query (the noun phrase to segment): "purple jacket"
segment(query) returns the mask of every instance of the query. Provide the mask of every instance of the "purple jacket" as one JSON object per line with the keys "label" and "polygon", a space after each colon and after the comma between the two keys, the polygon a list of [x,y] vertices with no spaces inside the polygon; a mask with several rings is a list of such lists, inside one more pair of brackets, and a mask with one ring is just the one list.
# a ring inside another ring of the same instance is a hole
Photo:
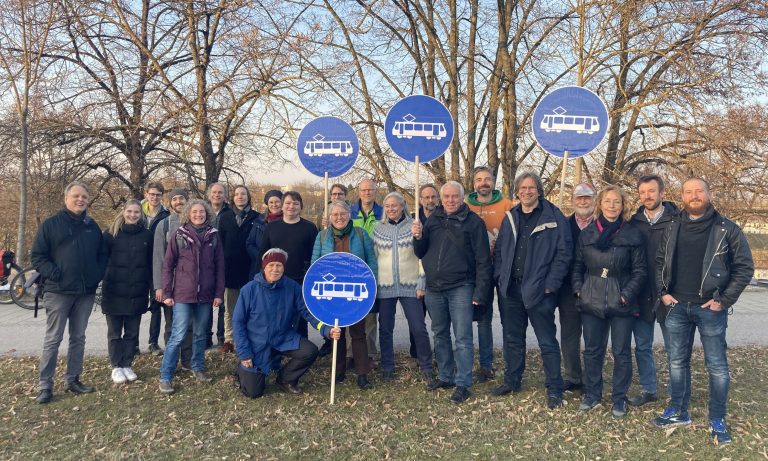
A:
{"label": "purple jacket", "polygon": [[222,247],[217,230],[209,226],[203,234],[199,235],[191,224],[187,223],[176,231],[174,238],[170,239],[164,259],[162,276],[163,288],[166,297],[172,297],[176,303],[211,303],[215,297],[223,300],[224,290],[224,259]]}

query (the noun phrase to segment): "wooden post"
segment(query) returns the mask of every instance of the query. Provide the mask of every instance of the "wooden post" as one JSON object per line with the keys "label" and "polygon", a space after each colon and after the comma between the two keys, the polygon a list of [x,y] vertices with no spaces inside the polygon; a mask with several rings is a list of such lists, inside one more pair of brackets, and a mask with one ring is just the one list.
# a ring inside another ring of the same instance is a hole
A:
{"label": "wooden post", "polygon": [[[330,404],[333,405],[335,401],[335,388],[336,368],[337,350],[338,344],[338,340],[334,339],[332,349],[332,356],[331,379],[331,387]],[[335,319],[334,328],[338,328],[338,319]],[[326,174],[326,180],[327,178],[327,172]]]}
{"label": "wooden post", "polygon": [[562,164],[561,178],[560,183],[560,188],[558,202],[558,207],[562,207],[564,192],[566,173],[568,161],[568,152],[567,149],[564,153]]}
{"label": "wooden post", "polygon": [[324,173],[324,206],[323,215],[321,219],[321,223],[327,220],[328,203],[328,196],[329,180],[328,173],[326,170]]}
{"label": "wooden post", "polygon": [[420,169],[419,157],[417,154],[415,157],[415,175],[414,198],[414,211],[415,221],[419,221],[419,167]]}
{"label": "wooden post", "polygon": [[572,184],[576,185],[582,182],[581,180],[582,174],[582,165],[583,159],[584,158],[580,157],[576,160],[575,164],[574,179],[574,183]]}

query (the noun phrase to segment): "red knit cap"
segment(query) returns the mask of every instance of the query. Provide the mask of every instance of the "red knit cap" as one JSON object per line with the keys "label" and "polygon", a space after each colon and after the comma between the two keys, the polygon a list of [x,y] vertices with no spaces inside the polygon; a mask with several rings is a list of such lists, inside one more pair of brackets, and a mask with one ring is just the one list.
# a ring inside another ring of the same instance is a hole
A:
{"label": "red knit cap", "polygon": [[269,250],[263,255],[262,260],[262,269],[264,269],[269,263],[274,262],[279,262],[285,266],[287,259],[287,253],[283,250],[278,248],[274,248]]}

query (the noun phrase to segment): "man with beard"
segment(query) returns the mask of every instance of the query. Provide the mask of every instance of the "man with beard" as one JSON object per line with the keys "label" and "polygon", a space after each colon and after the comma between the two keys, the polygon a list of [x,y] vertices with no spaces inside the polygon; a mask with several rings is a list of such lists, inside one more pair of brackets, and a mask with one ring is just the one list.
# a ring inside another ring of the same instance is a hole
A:
{"label": "man with beard", "polygon": [[670,361],[670,402],[663,414],[651,421],[656,426],[667,427],[692,423],[687,409],[691,394],[691,355],[694,332],[698,328],[709,377],[709,405],[710,435],[716,444],[724,444],[732,441],[725,419],[729,380],[726,335],[728,313],[750,281],[754,271],[752,255],[745,236],[739,227],[716,211],[712,205],[709,185],[704,179],[688,179],[683,185],[682,196],[684,210],[667,227],[657,253],[655,274],[661,297],[660,314],[666,314],[664,321],[668,337],[668,353]]}
{"label": "man with beard", "polygon": [[419,220],[423,225],[427,219],[436,209],[439,205],[439,199],[438,192],[435,186],[431,184],[426,184],[420,187],[419,192],[420,199],[419,214]]}
{"label": "man with beard", "polygon": [[[634,320],[633,333],[635,344],[635,356],[642,393],[627,400],[631,406],[640,406],[657,400],[656,368],[653,352],[654,320],[658,289],[655,284],[655,256],[664,232],[678,213],[678,209],[673,203],[663,201],[665,190],[664,182],[658,175],[647,175],[638,179],[638,195],[642,204],[629,222],[642,232],[645,237],[648,277],[638,296],[641,311],[639,316]],[[667,342],[666,329],[662,326],[666,346]],[[659,320],[663,326],[663,318]]]}

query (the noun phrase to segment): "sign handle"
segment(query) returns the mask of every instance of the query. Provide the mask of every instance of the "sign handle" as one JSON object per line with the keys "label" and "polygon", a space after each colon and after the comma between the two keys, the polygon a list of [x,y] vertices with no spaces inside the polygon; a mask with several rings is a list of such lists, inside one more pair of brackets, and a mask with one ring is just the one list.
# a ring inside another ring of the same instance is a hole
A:
{"label": "sign handle", "polygon": [[328,202],[328,198],[329,178],[328,173],[326,170],[324,173],[324,204],[323,215],[321,219],[321,222],[327,220]]}
{"label": "sign handle", "polygon": [[[331,385],[330,404],[333,405],[335,401],[335,388],[336,368],[337,350],[338,344],[338,340],[333,339],[332,354],[331,379]],[[335,319],[334,328],[338,328],[338,319]],[[327,179],[327,172],[326,174],[326,181]]]}
{"label": "sign handle", "polygon": [[563,157],[562,168],[560,182],[560,188],[558,202],[558,208],[562,208],[565,184],[566,173],[568,161],[568,151],[565,149]]}
{"label": "sign handle", "polygon": [[419,222],[419,169],[420,165],[419,160],[419,156],[415,154],[415,159],[414,163],[415,167],[415,183],[414,198],[415,202],[414,205],[415,213],[414,211],[415,220]]}

